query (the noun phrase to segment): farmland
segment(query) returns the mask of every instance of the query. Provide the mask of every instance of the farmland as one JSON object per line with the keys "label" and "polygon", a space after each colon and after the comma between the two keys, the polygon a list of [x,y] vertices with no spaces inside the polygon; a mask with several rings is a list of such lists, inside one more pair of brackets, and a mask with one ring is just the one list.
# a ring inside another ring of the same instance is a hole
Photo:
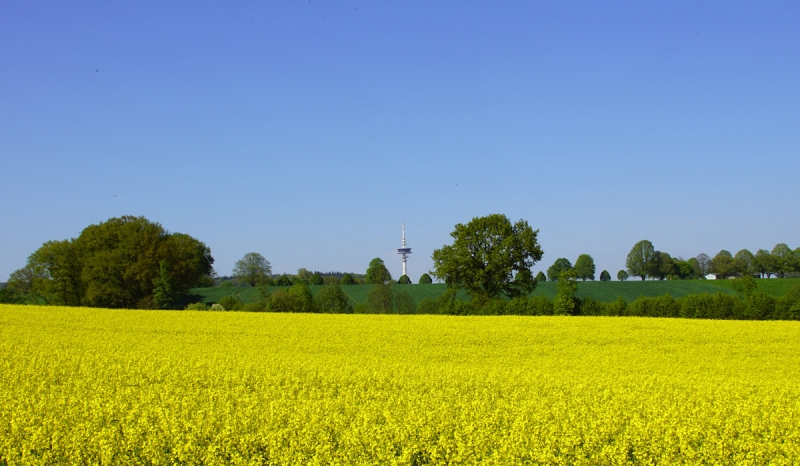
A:
{"label": "farmland", "polygon": [[[630,303],[640,296],[655,297],[668,294],[676,298],[694,294],[723,292],[733,294],[732,284],[730,280],[698,280],[648,281],[632,280],[623,282],[616,281],[608,282],[593,281],[579,282],[577,297],[582,299],[588,297],[601,302],[610,302],[620,297]],[[207,302],[216,302],[221,298],[232,293],[241,297],[244,302],[254,302],[258,295],[256,288],[212,287],[210,288],[196,288],[191,291],[198,299]],[[757,281],[760,290],[773,297],[781,297],[792,287],[800,283],[800,279],[766,279]],[[442,284],[416,285],[398,286],[398,290],[406,290],[417,303],[425,298],[436,298],[445,292],[446,286]],[[342,286],[343,291],[356,303],[363,303],[371,285]],[[543,295],[552,300],[556,293],[556,281],[539,283],[532,296]],[[312,292],[317,293],[322,286],[311,286]],[[459,296],[467,298],[463,292]],[[280,287],[272,287],[273,290]]]}
{"label": "farmland", "polygon": [[755,322],[628,318],[391,316],[387,315],[315,315],[169,311],[146,311],[0,305],[0,463],[273,464],[435,464],[458,463],[645,464],[698,463],[721,464],[795,464],[800,462],[800,322]]}

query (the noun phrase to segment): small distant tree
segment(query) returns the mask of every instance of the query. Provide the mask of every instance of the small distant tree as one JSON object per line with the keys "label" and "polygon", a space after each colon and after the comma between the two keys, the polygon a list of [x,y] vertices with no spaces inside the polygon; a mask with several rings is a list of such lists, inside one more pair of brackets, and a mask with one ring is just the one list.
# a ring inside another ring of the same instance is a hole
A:
{"label": "small distant tree", "polygon": [[233,275],[240,280],[252,286],[259,284],[271,275],[271,264],[260,254],[255,252],[251,252],[244,255],[245,256],[234,264]]}
{"label": "small distant tree", "polygon": [[547,281],[547,279],[545,275],[542,271],[539,271],[535,278],[537,282],[543,282]]}
{"label": "small distant tree", "polygon": [[317,286],[318,285],[324,285],[325,283],[323,278],[319,273],[315,273],[309,277],[309,284]]}
{"label": "small distant tree", "polygon": [[697,271],[699,276],[703,276],[707,275],[710,271],[711,265],[711,259],[706,253],[702,253],[696,256],[697,266]]}
{"label": "small distant tree", "polygon": [[431,276],[427,273],[423,273],[420,277],[419,282],[419,284],[432,284],[432,280]]}
{"label": "small distant tree", "polygon": [[726,250],[721,250],[711,261],[711,271],[716,274],[725,277],[731,276],[735,274],[735,263],[732,254]]}
{"label": "small distant tree", "polygon": [[165,261],[161,261],[159,266],[158,275],[153,281],[153,300],[156,306],[160,309],[165,309],[170,308],[174,300],[174,288],[171,276],[167,267]]}
{"label": "small distant tree", "polygon": [[342,285],[354,285],[357,283],[356,282],[353,277],[350,273],[344,273],[342,277],[340,283]]}
{"label": "small distant tree", "polygon": [[593,258],[588,254],[581,254],[577,259],[574,268],[575,273],[577,278],[585,281],[586,279],[593,280],[595,279],[595,264]]}
{"label": "small distant tree", "polygon": [[629,277],[628,273],[624,270],[619,270],[617,274],[617,279],[620,281],[626,281]]}
{"label": "small distant tree", "polygon": [[794,271],[794,252],[784,243],[780,243],[775,246],[771,252],[775,266],[775,270],[780,278],[784,278],[786,273]]}
{"label": "small distant tree", "polygon": [[398,279],[397,284],[412,284],[412,282],[410,278],[406,275],[403,275]]}
{"label": "small distant tree", "polygon": [[571,262],[565,258],[558,258],[551,266],[547,271],[547,276],[548,280],[553,281],[557,281],[561,273],[568,271],[573,269]]}
{"label": "small distant tree", "polygon": [[313,275],[310,271],[304,268],[299,268],[295,276],[296,279],[299,279],[304,281],[305,283],[310,284],[310,281]]}
{"label": "small distant tree", "polygon": [[579,304],[576,297],[577,291],[576,273],[572,270],[562,271],[559,277],[556,296],[553,303],[556,315],[572,315]]}
{"label": "small distant tree", "polygon": [[365,312],[373,314],[385,314],[394,312],[394,297],[390,286],[382,284],[378,284],[370,287],[365,300]]}
{"label": "small distant tree", "polygon": [[600,281],[610,281],[611,279],[611,277],[608,271],[607,270],[603,270],[600,275]]}
{"label": "small distant tree", "polygon": [[626,259],[626,267],[629,275],[641,277],[641,280],[645,280],[648,275],[648,270],[656,252],[652,243],[648,240],[642,240],[635,244],[629,253]]}
{"label": "small distant tree", "polygon": [[367,284],[385,284],[392,279],[391,275],[385,265],[383,260],[379,258],[373,258],[371,261],[365,275],[365,280]]}
{"label": "small distant tree", "polygon": [[342,289],[339,284],[330,284],[321,289],[318,294],[314,297],[314,303],[316,308],[319,312],[330,313],[352,313],[353,309],[349,299]]}
{"label": "small distant tree", "polygon": [[289,276],[285,274],[282,274],[276,281],[276,286],[292,286],[293,283]]}

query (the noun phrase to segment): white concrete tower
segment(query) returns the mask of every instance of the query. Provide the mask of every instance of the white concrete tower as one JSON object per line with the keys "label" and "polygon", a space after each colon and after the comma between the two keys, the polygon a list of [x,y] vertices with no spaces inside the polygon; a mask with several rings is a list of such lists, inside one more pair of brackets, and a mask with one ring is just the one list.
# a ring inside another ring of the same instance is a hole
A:
{"label": "white concrete tower", "polygon": [[402,227],[402,247],[397,249],[397,254],[400,254],[402,258],[402,275],[407,275],[406,260],[407,262],[407,255],[412,253],[411,248],[407,247],[406,243],[405,234],[405,226],[403,222]]}

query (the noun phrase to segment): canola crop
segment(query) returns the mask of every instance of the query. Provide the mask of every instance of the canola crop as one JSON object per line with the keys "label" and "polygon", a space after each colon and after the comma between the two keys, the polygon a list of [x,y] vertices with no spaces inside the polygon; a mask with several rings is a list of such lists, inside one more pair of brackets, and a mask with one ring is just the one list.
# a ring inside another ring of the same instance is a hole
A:
{"label": "canola crop", "polygon": [[758,322],[602,317],[484,317],[266,314],[213,312],[113,310],[0,305],[0,464],[603,464],[800,464],[800,322]]}

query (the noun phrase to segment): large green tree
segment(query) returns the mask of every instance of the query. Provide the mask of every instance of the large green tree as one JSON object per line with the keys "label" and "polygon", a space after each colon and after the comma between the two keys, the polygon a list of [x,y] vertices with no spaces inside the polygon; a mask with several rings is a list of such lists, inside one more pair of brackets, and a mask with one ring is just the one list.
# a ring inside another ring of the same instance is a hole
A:
{"label": "large green tree", "polygon": [[755,272],[759,273],[762,278],[768,278],[776,271],[775,260],[768,250],[764,249],[759,249],[756,253],[753,260],[753,265]]}
{"label": "large green tree", "polygon": [[747,249],[742,249],[735,254],[734,257],[735,266],[737,274],[750,274],[754,273],[754,260],[755,256]]}
{"label": "large green tree", "polygon": [[451,288],[465,288],[473,298],[484,299],[503,295],[510,298],[526,295],[534,289],[536,285],[530,270],[533,265],[542,258],[543,253],[537,239],[538,230],[533,230],[524,219],[513,223],[504,215],[498,213],[482,217],[476,217],[466,224],[457,224],[450,235],[454,240],[453,245],[446,245],[434,251],[432,257],[434,264],[433,275],[442,280]]}
{"label": "large green tree", "polygon": [[233,276],[251,286],[255,286],[262,283],[270,276],[272,271],[270,263],[264,256],[256,252],[249,252],[244,255],[242,259],[238,260],[234,265],[233,270]]}
{"label": "large green tree", "polygon": [[677,272],[674,261],[668,253],[660,251],[656,251],[647,266],[647,275],[662,280],[671,275],[676,275]]}
{"label": "large green tree", "polygon": [[700,253],[695,259],[696,263],[696,271],[699,276],[704,277],[710,272],[711,266],[711,259],[708,255],[704,253]]}
{"label": "large green tree", "polygon": [[775,270],[780,278],[784,278],[785,274],[795,270],[795,263],[794,252],[784,243],[780,243],[775,246],[771,252],[775,266]]}
{"label": "large green tree", "polygon": [[213,259],[207,246],[189,235],[168,232],[159,224],[142,217],[124,216],[86,227],[76,239],[46,242],[30,256],[26,267],[13,273],[9,284],[16,289],[24,288],[24,294],[40,301],[52,304],[96,306],[118,308],[154,307],[153,292],[162,261],[170,278],[173,296],[179,296],[213,273]]}
{"label": "large green tree", "polygon": [[656,254],[653,244],[648,240],[642,240],[635,244],[629,253],[626,259],[626,267],[629,274],[633,276],[639,276],[644,281],[648,275],[648,270],[652,261]]}
{"label": "large green tree", "polygon": [[390,273],[386,267],[383,260],[379,258],[375,258],[371,260],[365,275],[365,280],[367,284],[385,284],[391,280],[392,278]]}
{"label": "large green tree", "polygon": [[420,276],[419,283],[420,284],[430,284],[432,283],[432,279],[428,273],[424,273]]}
{"label": "large green tree", "polygon": [[549,281],[557,281],[561,273],[571,270],[573,270],[573,266],[569,260],[565,258],[558,258],[547,270],[547,277]]}
{"label": "large green tree", "polygon": [[588,280],[595,280],[595,264],[593,258],[588,254],[581,254],[577,259],[574,266],[574,270],[577,278],[583,281]]}
{"label": "large green tree", "polygon": [[711,271],[718,276],[727,277],[732,276],[736,274],[736,265],[732,255],[728,250],[721,250],[711,261]]}

